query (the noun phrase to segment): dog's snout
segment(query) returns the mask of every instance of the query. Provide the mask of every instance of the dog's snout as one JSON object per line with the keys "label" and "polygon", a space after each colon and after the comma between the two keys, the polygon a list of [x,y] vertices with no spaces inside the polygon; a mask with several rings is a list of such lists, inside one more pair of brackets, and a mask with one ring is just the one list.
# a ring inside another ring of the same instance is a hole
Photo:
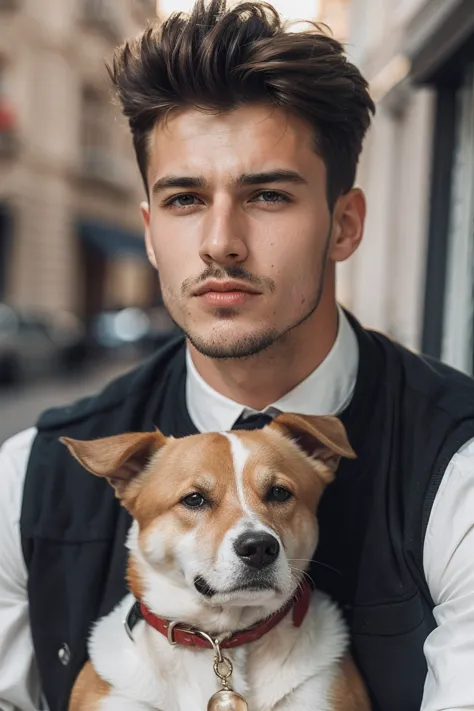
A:
{"label": "dog's snout", "polygon": [[277,539],[267,532],[257,532],[253,531],[242,534],[234,543],[234,548],[237,554],[242,561],[249,566],[257,569],[261,569],[266,567],[273,563],[277,558],[280,550],[280,545]]}

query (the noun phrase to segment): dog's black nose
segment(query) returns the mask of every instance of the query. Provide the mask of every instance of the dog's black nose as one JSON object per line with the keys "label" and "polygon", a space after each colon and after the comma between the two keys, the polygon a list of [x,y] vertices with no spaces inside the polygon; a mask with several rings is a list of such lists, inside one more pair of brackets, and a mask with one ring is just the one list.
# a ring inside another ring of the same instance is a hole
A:
{"label": "dog's black nose", "polygon": [[257,569],[261,569],[266,567],[273,563],[277,558],[279,553],[280,547],[278,540],[270,534],[265,532],[257,532],[253,531],[241,535],[234,543],[234,549],[243,562],[249,566]]}

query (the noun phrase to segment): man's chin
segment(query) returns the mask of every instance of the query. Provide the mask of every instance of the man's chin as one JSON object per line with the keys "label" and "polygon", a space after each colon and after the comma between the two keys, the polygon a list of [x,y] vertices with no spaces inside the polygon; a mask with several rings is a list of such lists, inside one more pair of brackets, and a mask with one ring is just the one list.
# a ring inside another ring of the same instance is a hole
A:
{"label": "man's chin", "polygon": [[273,345],[278,338],[278,333],[272,329],[263,329],[252,331],[245,331],[238,328],[235,323],[231,323],[213,328],[211,334],[202,334],[195,331],[185,331],[186,336],[193,347],[204,356],[215,359],[230,359],[245,358],[257,355]]}

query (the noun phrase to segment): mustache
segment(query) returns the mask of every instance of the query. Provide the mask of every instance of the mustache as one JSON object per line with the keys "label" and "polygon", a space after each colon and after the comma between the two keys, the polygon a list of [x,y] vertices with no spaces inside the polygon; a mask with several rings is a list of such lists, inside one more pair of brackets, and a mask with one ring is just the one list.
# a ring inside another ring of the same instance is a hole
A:
{"label": "mustache", "polygon": [[276,288],[275,282],[270,277],[259,277],[252,274],[244,268],[237,265],[231,265],[225,268],[220,268],[210,264],[199,277],[185,279],[181,286],[181,294],[184,298],[189,295],[201,284],[209,280],[216,280],[222,281],[226,279],[235,279],[244,282],[253,287],[263,292],[266,291],[273,293]]}

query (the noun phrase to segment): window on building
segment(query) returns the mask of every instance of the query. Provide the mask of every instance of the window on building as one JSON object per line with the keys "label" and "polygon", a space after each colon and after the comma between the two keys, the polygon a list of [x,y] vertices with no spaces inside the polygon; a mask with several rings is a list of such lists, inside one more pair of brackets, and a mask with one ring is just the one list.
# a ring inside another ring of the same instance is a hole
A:
{"label": "window on building", "polygon": [[[450,23],[441,23],[433,36],[423,43],[413,55],[412,70],[417,81],[431,82],[437,93],[434,126],[430,210],[426,272],[423,335],[422,349],[428,354],[440,358],[456,368],[470,374],[474,372],[474,124],[474,34],[461,35],[460,28],[464,30],[471,11],[467,4],[459,4],[458,13]],[[465,37],[464,41],[448,52],[459,35]],[[448,48],[440,60],[439,47]]]}
{"label": "window on building", "polygon": [[157,0],[134,0],[134,8],[138,13],[146,15],[150,17],[156,16],[157,4]]}
{"label": "window on building", "polygon": [[0,56],[0,101],[5,97],[6,93],[6,67],[5,62]]}
{"label": "window on building", "polygon": [[19,0],[0,0],[0,11],[12,11],[18,9],[19,5]]}
{"label": "window on building", "polygon": [[442,358],[453,366],[470,374],[473,372],[474,273],[474,86],[474,63],[466,68],[463,82],[458,92],[458,114],[451,194],[450,217],[446,285],[445,289]]}
{"label": "window on building", "polygon": [[16,134],[17,122],[16,115],[8,95],[8,67],[6,62],[0,56],[0,159],[9,158],[13,155],[17,147]]}
{"label": "window on building", "polygon": [[[121,132],[114,115],[113,108],[110,103],[108,93],[102,92],[94,87],[85,87],[82,94],[81,133],[80,139],[81,145],[81,162],[79,167],[83,178],[104,184],[110,188],[114,188],[122,191],[128,189],[130,185],[130,175],[134,176],[134,172],[130,172],[130,161],[124,163],[121,141]],[[124,132],[129,140],[129,133]]]}
{"label": "window on building", "polygon": [[108,130],[106,114],[106,104],[100,92],[93,88],[88,87],[83,90],[82,96],[81,147],[85,151],[101,149],[107,146],[108,140]]}
{"label": "window on building", "polygon": [[82,11],[85,18],[93,20],[98,20],[106,19],[113,14],[113,0],[82,0]]}
{"label": "window on building", "polygon": [[80,0],[80,8],[82,20],[88,24],[96,26],[110,35],[115,39],[121,36],[121,27],[118,4],[112,0]]}
{"label": "window on building", "polygon": [[81,171],[84,177],[97,180],[107,179],[111,171],[111,127],[109,119],[109,107],[107,101],[101,92],[91,87],[87,87],[83,90],[82,97],[81,128]]}

